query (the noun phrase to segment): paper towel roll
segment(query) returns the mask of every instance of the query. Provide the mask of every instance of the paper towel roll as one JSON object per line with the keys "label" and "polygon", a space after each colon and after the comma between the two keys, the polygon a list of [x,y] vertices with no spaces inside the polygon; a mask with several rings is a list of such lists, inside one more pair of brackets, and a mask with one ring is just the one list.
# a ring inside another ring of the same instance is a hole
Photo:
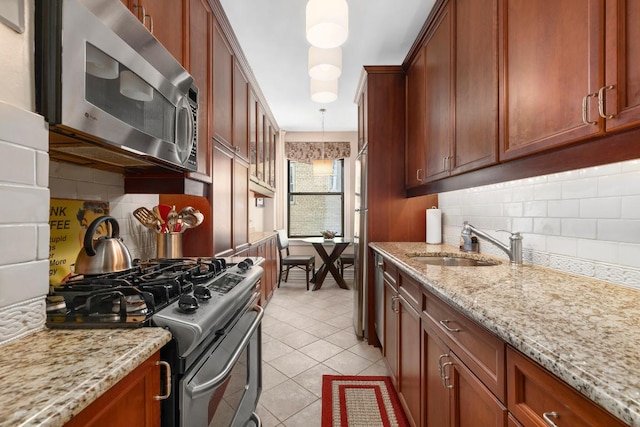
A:
{"label": "paper towel roll", "polygon": [[440,209],[437,209],[435,206],[430,209],[426,209],[426,243],[433,244],[438,244],[442,243],[442,214]]}

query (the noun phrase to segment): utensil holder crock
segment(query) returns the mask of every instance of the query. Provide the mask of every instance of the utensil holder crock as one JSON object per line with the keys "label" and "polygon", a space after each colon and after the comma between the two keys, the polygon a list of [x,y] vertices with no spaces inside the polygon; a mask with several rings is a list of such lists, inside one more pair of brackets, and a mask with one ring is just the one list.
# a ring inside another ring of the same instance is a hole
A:
{"label": "utensil holder crock", "polygon": [[170,233],[157,233],[157,258],[180,258],[183,256],[182,247],[182,233],[177,233],[174,232]]}

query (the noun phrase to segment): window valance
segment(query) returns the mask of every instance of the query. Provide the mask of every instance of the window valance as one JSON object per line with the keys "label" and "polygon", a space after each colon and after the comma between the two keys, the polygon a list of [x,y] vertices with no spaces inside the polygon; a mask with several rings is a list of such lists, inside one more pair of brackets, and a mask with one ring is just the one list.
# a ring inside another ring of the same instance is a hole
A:
{"label": "window valance", "polygon": [[350,142],[285,142],[285,157],[298,162],[311,163],[315,160],[328,159],[332,160],[346,158],[350,157]]}

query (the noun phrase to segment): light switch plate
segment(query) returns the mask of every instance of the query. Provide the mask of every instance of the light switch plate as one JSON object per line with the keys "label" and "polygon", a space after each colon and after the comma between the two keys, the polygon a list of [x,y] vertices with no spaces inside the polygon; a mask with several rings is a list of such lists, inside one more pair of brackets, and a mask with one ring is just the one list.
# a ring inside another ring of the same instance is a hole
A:
{"label": "light switch plate", "polygon": [[0,0],[0,21],[12,29],[19,33],[23,33],[24,31],[25,20],[24,15],[24,0]]}

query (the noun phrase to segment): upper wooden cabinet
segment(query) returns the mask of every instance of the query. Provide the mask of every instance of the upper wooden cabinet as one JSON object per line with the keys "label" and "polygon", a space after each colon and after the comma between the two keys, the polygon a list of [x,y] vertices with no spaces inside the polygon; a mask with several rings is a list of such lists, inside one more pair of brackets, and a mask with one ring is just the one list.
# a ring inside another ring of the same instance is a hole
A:
{"label": "upper wooden cabinet", "polygon": [[434,29],[430,32],[424,48],[425,60],[425,78],[426,106],[424,120],[426,144],[426,167],[424,180],[429,181],[439,179],[449,175],[449,164],[453,134],[452,133],[452,112],[451,108],[452,96],[451,90],[452,86],[452,21],[451,4],[447,3],[435,23]]}
{"label": "upper wooden cabinet", "polygon": [[[601,57],[602,41],[603,0],[569,0],[558,3],[550,0],[544,1],[521,2],[505,0],[502,21],[503,103],[501,159],[509,159],[574,142],[601,133],[602,129],[597,111],[597,93],[604,80]],[[583,104],[587,109],[583,115]],[[594,98],[586,98],[590,93]]]}
{"label": "upper wooden cabinet", "polygon": [[640,24],[640,3],[636,1],[614,0],[607,0],[605,14],[606,20],[605,37],[605,81],[602,89],[605,97],[602,111],[606,117],[605,128],[607,132],[640,125]]}
{"label": "upper wooden cabinet", "polygon": [[210,132],[209,123],[213,121],[210,116],[211,94],[212,33],[214,18],[207,0],[189,0],[189,63],[188,70],[193,77],[198,90],[198,98],[199,102],[198,109],[198,173],[210,178],[212,173],[211,168],[211,159]]}
{"label": "upper wooden cabinet", "polygon": [[121,0],[138,18],[145,26],[163,45],[184,67],[187,63],[185,43],[189,39],[185,37],[188,26],[187,13],[189,4],[189,0]]}
{"label": "upper wooden cabinet", "polygon": [[546,0],[523,2],[512,0],[439,0],[427,21],[417,42],[403,65],[407,73],[407,146],[405,178],[408,196],[413,196],[446,191],[638,158],[640,149],[636,142],[640,134],[640,25],[640,6],[637,2],[621,0],[569,0],[559,3]]}
{"label": "upper wooden cabinet", "polygon": [[503,97],[505,106],[503,114],[504,138],[501,145],[501,159],[508,159],[580,141],[609,132],[621,130],[640,124],[640,27],[636,24],[640,18],[640,6],[637,2],[620,0],[572,0],[560,4],[542,1],[521,3],[505,1],[502,54],[504,75]]}
{"label": "upper wooden cabinet", "polygon": [[219,25],[215,25],[213,37],[213,137],[229,146],[233,146],[233,90],[234,62],[233,53],[222,30]]}
{"label": "upper wooden cabinet", "polygon": [[495,163],[498,157],[498,41],[498,0],[456,0],[454,8],[455,23],[454,86],[454,130],[452,151],[450,155],[449,164],[452,176]]}
{"label": "upper wooden cabinet", "polygon": [[497,25],[498,17],[497,0],[460,0],[444,3],[426,34],[423,46],[417,51],[407,70],[407,164],[405,176],[406,187],[410,188],[495,163],[497,159],[498,129],[498,58]]}
{"label": "upper wooden cabinet", "polygon": [[249,114],[248,101],[249,85],[245,76],[237,61],[234,65],[233,86],[233,121],[234,127],[233,140],[233,144],[238,155],[248,160],[249,146]]}
{"label": "upper wooden cabinet", "polygon": [[422,185],[425,175],[425,157],[426,139],[425,130],[426,104],[425,78],[426,74],[425,53],[425,47],[420,49],[407,70],[406,83],[406,97],[407,107],[406,111],[407,121],[405,153],[405,184],[406,188],[416,187]]}

